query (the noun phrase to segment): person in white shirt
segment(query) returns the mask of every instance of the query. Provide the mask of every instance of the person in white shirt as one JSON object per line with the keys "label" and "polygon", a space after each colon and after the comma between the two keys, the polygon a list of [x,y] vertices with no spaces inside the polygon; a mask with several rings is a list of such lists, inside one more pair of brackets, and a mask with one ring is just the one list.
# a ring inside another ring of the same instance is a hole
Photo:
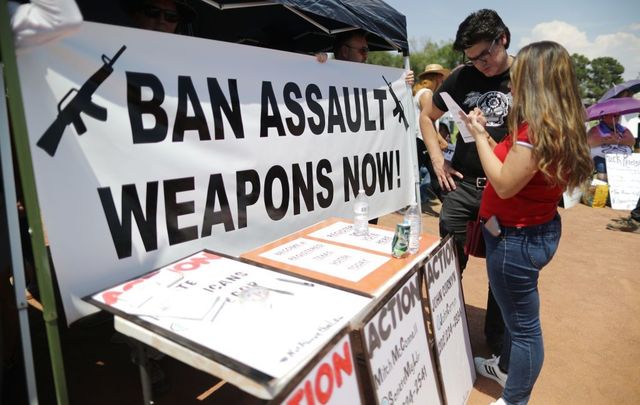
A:
{"label": "person in white shirt", "polygon": [[28,4],[20,4],[11,0],[8,4],[12,30],[14,34],[15,44],[17,49],[41,44],[71,34],[79,28],[83,20],[80,10],[74,0],[33,0]]}

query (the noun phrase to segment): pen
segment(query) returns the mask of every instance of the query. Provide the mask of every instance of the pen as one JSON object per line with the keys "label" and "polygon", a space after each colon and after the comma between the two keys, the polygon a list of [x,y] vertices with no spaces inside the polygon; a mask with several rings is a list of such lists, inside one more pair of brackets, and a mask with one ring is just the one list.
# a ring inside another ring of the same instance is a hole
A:
{"label": "pen", "polygon": [[222,303],[218,309],[214,314],[211,319],[210,322],[213,323],[216,318],[221,311],[225,304],[227,300],[225,299]]}
{"label": "pen", "polygon": [[314,287],[316,285],[310,282],[293,280],[291,279],[277,278],[277,280],[290,283],[302,285],[310,287]]}
{"label": "pen", "polygon": [[289,291],[276,289],[268,287],[264,287],[263,285],[263,288],[267,289],[267,290],[282,294],[290,295],[294,295],[295,294]]}

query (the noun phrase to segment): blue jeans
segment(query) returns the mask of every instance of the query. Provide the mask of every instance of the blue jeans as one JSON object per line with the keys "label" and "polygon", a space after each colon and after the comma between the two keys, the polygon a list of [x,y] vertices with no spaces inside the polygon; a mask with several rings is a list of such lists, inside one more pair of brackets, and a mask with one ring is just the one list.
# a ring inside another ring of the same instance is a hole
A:
{"label": "blue jeans", "polygon": [[426,166],[419,166],[420,183],[419,188],[420,192],[421,202],[424,203],[430,201],[430,197],[427,191],[431,183],[431,179],[430,175]]}
{"label": "blue jeans", "polygon": [[501,226],[502,234],[497,237],[492,236],[487,230],[483,228],[486,247],[486,261],[491,289],[502,313],[506,328],[504,345],[500,363],[508,363],[508,377],[502,397],[507,403],[515,405],[526,404],[542,367],[544,356],[543,340],[539,316],[540,301],[537,287],[539,272],[551,260],[557,249],[561,233],[561,218],[557,215],[554,219],[547,223],[535,226],[518,228]]}

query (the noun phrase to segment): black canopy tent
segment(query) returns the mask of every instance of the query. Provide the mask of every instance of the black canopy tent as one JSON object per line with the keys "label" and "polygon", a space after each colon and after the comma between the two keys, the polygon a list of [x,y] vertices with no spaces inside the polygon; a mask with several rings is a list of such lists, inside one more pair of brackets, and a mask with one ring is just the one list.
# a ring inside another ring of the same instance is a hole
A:
{"label": "black canopy tent", "polygon": [[254,43],[265,46],[298,52],[313,52],[331,49],[334,35],[349,30],[362,29],[369,33],[369,40],[372,50],[396,50],[408,54],[408,47],[406,33],[406,18],[381,0],[270,0],[260,1],[238,0],[202,0],[193,3],[198,15],[198,21],[195,28],[196,35],[201,32],[206,37],[223,39],[238,42]]}
{"label": "black canopy tent", "polygon": [[[381,0],[265,0],[261,1],[241,0],[191,0],[190,4],[196,9],[197,18],[192,27],[194,36],[256,45],[295,52],[314,52],[331,50],[335,35],[342,32],[361,29],[369,34],[368,40],[371,50],[393,50],[403,52],[406,65],[409,51],[406,30],[406,18]],[[34,252],[39,285],[41,276],[49,281],[40,288],[44,298],[47,336],[52,354],[52,364],[57,402],[64,404],[69,403],[57,325],[57,314],[50,274],[48,258],[44,244],[44,233],[40,224],[33,225]],[[26,133],[26,125],[18,83],[18,73],[7,10],[6,1],[0,0],[3,10],[0,14],[2,61],[6,67],[6,76],[11,78],[7,93],[11,95],[8,99],[12,105],[12,120],[16,137],[20,141],[16,147],[20,168],[32,166]],[[119,1],[101,2],[90,0],[76,0],[86,21],[120,25],[132,25]],[[23,170],[23,185],[28,203],[27,210],[30,223],[38,224],[40,216],[32,169]],[[31,390],[35,389],[35,379],[28,375],[29,384],[33,383]]]}
{"label": "black canopy tent", "polygon": [[[188,31],[195,36],[296,52],[311,53],[322,51],[331,51],[335,35],[347,31],[361,29],[367,32],[371,50],[396,50],[408,56],[408,47],[405,16],[380,0],[192,0],[188,3],[195,9],[197,17]],[[107,3],[88,0],[77,0],[86,20],[119,25],[131,25],[126,15],[120,8],[121,3],[117,1]]]}

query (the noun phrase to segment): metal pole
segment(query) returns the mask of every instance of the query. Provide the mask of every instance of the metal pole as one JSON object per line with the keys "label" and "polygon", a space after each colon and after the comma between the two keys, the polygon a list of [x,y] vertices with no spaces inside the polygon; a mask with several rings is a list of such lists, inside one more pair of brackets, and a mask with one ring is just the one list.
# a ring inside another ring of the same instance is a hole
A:
{"label": "metal pole", "polygon": [[[420,177],[417,156],[417,149],[415,140],[418,128],[416,123],[415,110],[412,91],[411,87],[407,84],[408,92],[407,100],[409,100],[408,104],[405,109],[409,126],[409,146],[411,167],[413,171],[415,180],[414,184],[415,186],[414,192],[415,196],[413,201],[415,201],[420,211],[421,206],[420,187]],[[404,67],[405,71],[410,70],[410,59],[407,54],[404,58]]]}
{"label": "metal pole", "polygon": [[150,378],[148,358],[145,351],[145,346],[142,342],[132,339],[135,345],[135,349],[137,352],[137,358],[139,369],[141,381],[143,396],[143,405],[154,405],[152,390],[151,378]]}
{"label": "metal pole", "polygon": [[58,325],[58,317],[51,273],[40,213],[27,131],[15,51],[13,40],[13,33],[11,29],[7,0],[0,0],[0,51],[1,59],[5,66],[5,81],[7,88],[8,101],[17,160],[32,244],[36,276],[43,308],[43,317],[46,329],[56,396],[58,404],[67,405],[69,402]]}
{"label": "metal pole", "polygon": [[28,315],[28,305],[26,301],[24,267],[19,222],[16,206],[17,201],[14,180],[13,162],[6,102],[4,80],[4,66],[0,62],[0,162],[2,168],[6,213],[8,226],[11,255],[11,263],[14,283],[15,295],[19,318],[25,374],[29,404],[38,404],[35,375],[33,365],[33,358]]}

